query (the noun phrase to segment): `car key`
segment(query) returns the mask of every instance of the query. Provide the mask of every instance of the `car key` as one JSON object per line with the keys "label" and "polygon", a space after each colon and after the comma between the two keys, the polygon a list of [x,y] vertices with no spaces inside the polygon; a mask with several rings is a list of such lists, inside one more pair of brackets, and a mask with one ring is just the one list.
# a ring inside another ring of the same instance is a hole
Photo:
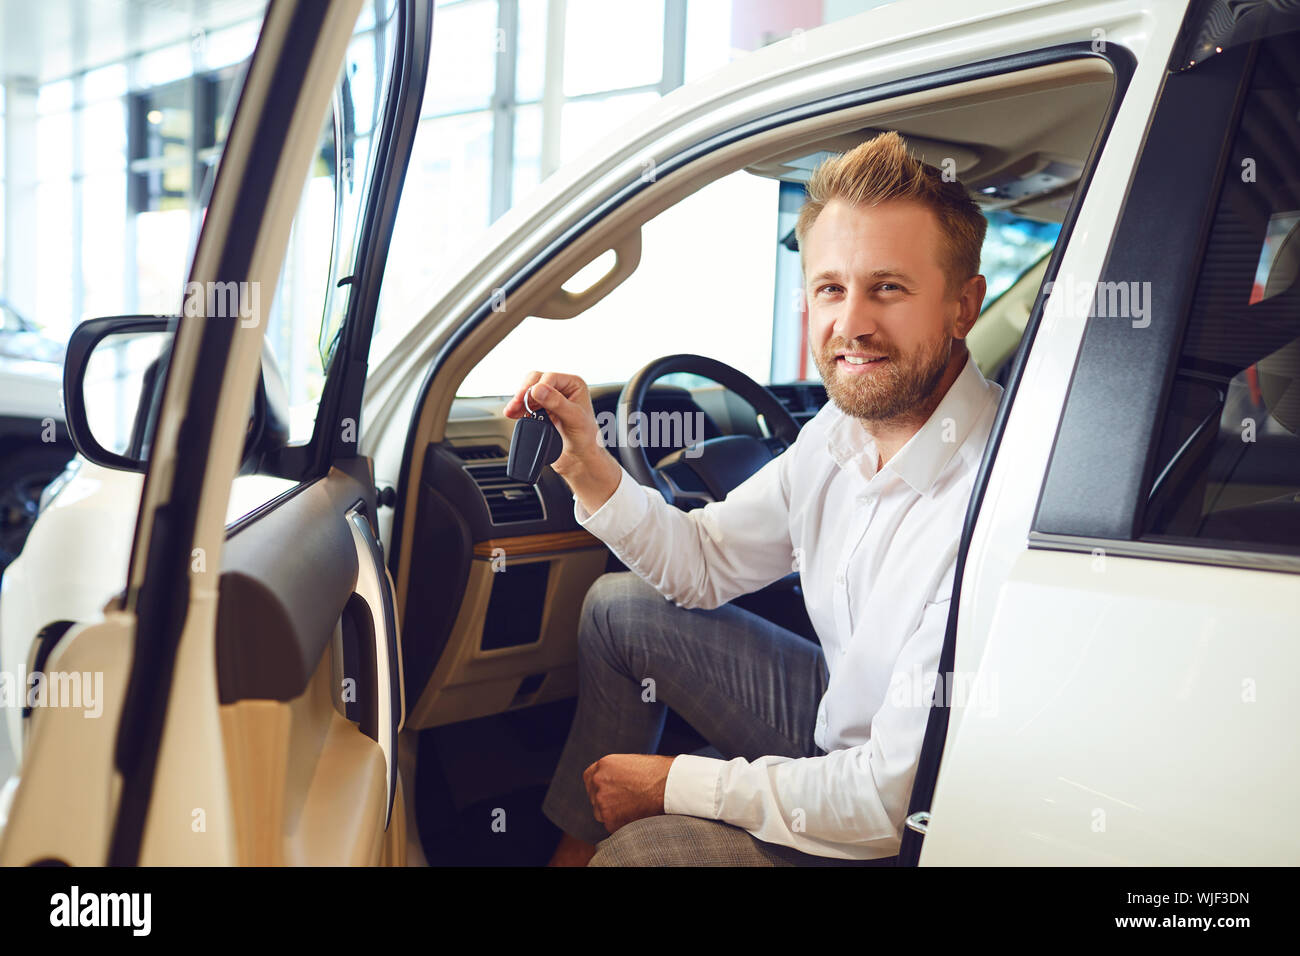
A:
{"label": "car key", "polygon": [[543,408],[531,409],[528,402],[528,392],[524,393],[526,415],[517,420],[511,441],[506,472],[507,476],[512,480],[531,485],[537,485],[543,467],[554,462],[562,451],[562,437]]}

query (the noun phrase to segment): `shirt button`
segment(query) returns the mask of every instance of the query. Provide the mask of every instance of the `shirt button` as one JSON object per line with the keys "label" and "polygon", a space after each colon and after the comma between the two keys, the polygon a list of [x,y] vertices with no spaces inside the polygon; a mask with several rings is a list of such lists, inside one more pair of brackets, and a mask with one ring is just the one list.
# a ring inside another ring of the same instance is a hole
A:
{"label": "shirt button", "polygon": [[837,584],[842,585],[846,584],[846,575],[844,571],[840,570],[837,574],[835,580]]}

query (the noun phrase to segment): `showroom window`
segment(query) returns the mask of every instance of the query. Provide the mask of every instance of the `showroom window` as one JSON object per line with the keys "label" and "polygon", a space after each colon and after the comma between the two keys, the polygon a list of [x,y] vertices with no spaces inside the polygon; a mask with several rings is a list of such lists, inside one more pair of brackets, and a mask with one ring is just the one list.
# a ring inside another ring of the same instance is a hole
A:
{"label": "showroom window", "polygon": [[1231,147],[1164,420],[1146,518],[1148,538],[1238,549],[1300,551],[1300,172],[1300,140],[1295,119],[1300,112],[1300,84],[1294,70],[1298,34],[1264,41]]}
{"label": "showroom window", "polygon": [[[65,339],[78,322],[101,315],[175,311],[202,215],[203,190],[224,141],[239,79],[257,40],[265,5],[261,0],[227,0],[185,13],[123,6],[123,28],[88,51],[39,50],[32,77],[6,76],[0,86],[0,202],[6,221],[0,241],[0,295],[55,338]],[[423,314],[430,286],[485,229],[606,131],[685,82],[699,79],[748,51],[882,4],[882,0],[786,0],[779,4],[726,0],[437,0],[428,90],[386,275],[372,359]],[[353,45],[374,41],[373,23],[391,8],[391,0],[366,0]],[[88,12],[72,9],[69,32],[84,28]],[[294,333],[304,341],[320,333],[314,322]],[[364,150],[369,132],[358,127],[358,149]],[[357,89],[358,111],[367,113],[364,91]]]}
{"label": "showroom window", "polygon": [[159,12],[135,16],[131,30],[110,31],[92,52],[58,49],[32,50],[33,76],[4,78],[3,148],[0,152],[0,203],[5,215],[0,295],[52,337],[64,340],[79,321],[101,315],[172,312],[178,307],[200,211],[201,186],[218,155],[243,65],[256,43],[264,4],[253,0],[219,6],[200,25]]}
{"label": "showroom window", "polygon": [[424,315],[437,284],[488,227],[557,169],[673,89],[718,70],[739,55],[805,30],[882,5],[883,0],[788,0],[778,5],[742,0],[448,0],[436,0],[431,66],[421,118],[396,224],[370,356],[372,366],[387,354],[407,329]]}

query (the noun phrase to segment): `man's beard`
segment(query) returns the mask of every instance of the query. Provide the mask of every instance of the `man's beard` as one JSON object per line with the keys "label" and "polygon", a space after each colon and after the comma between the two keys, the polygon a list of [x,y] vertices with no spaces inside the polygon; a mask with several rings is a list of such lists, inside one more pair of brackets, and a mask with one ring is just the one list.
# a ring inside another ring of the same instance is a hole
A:
{"label": "man's beard", "polygon": [[[945,373],[951,354],[951,340],[944,336],[930,349],[905,356],[876,342],[858,347],[842,339],[830,341],[820,354],[813,355],[830,399],[845,413],[856,418],[881,422],[921,415],[933,411],[924,407]],[[842,372],[836,360],[836,352],[860,351],[884,354],[888,358],[881,369],[858,375]]]}

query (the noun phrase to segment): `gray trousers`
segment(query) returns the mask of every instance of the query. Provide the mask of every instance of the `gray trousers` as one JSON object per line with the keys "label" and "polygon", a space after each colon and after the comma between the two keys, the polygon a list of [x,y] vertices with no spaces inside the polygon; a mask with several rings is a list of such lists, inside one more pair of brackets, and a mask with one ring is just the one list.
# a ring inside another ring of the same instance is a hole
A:
{"label": "gray trousers", "polygon": [[801,757],[822,755],[813,738],[817,709],[829,677],[821,647],[742,608],[729,605],[711,610],[679,608],[631,571],[601,575],[586,595],[579,626],[579,696],[574,721],[542,808],[548,818],[567,833],[599,847],[591,865],[882,865],[885,861],[845,861],[818,857],[758,840],[744,830],[716,821],[678,815],[655,816],[621,827],[613,837],[594,817],[582,776],[587,767],[608,753],[656,753],[669,705],[726,758],[752,759],[767,755]]}

